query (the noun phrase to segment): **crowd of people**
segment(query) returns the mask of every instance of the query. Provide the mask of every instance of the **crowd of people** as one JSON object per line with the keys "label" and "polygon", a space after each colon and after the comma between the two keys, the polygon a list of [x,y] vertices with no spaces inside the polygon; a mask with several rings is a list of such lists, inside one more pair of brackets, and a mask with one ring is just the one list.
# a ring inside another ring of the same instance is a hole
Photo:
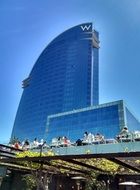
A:
{"label": "crowd of people", "polygon": [[70,141],[66,136],[64,137],[53,138],[52,141],[51,145],[52,147],[55,146],[53,147],[57,146],[55,147],[64,146],[75,145],[79,146],[88,144],[92,144],[93,142],[98,144],[99,143],[103,143],[104,141],[104,136],[98,133],[95,135],[91,134],[93,133],[88,133],[87,130],[84,134],[82,139],[77,139],[76,142],[70,142]]}
{"label": "crowd of people", "polygon": [[[73,145],[79,146],[83,145],[92,144],[102,144],[108,142],[106,141],[108,140],[103,137],[105,136],[99,133],[95,134],[95,135],[90,132],[88,134],[87,130],[83,135],[83,138],[80,139],[80,138],[75,141],[77,142],[72,142],[65,136],[56,138],[56,137],[52,139],[52,140],[51,144],[47,145],[46,142],[42,138],[39,142],[37,138],[35,138],[32,143],[27,139],[22,142],[21,143],[18,139],[14,139],[12,143],[11,143],[14,148],[26,150],[36,148],[38,147],[41,148],[41,146],[46,147],[57,147],[64,146],[62,147]],[[119,142],[123,139],[127,139],[129,136],[129,132],[127,127],[124,127],[116,137],[117,138],[111,139],[114,140],[109,142]],[[140,137],[140,131],[139,133],[139,139]]]}
{"label": "crowd of people", "polygon": [[[50,145],[58,147],[61,146],[66,146],[73,145],[80,146],[90,144],[99,144],[110,143],[125,142],[129,142],[131,140],[130,136],[134,136],[132,135],[136,133],[135,132],[131,133],[129,132],[127,127],[125,127],[127,126],[123,127],[119,134],[116,137],[108,139],[105,139],[104,135],[100,134],[101,133],[96,133],[95,135],[90,132],[88,133],[86,130],[84,134],[83,133],[83,138],[80,139],[80,138],[75,141],[77,142],[70,142],[67,137],[63,137],[53,138],[52,140],[52,144]],[[139,133],[139,141],[140,139],[140,131]]]}
{"label": "crowd of people", "polygon": [[27,139],[26,139],[23,141],[22,142],[17,138],[18,139],[13,139],[11,143],[10,143],[12,147],[19,149],[27,150],[32,149],[37,147],[41,147],[41,146],[46,144],[46,140],[45,142],[42,138],[40,141],[40,143],[36,137],[33,142],[31,142]]}
{"label": "crowd of people", "polygon": [[45,142],[42,138],[40,141],[40,143],[36,137],[33,142],[31,142],[27,139],[26,139],[22,142],[21,143],[18,139],[14,139],[12,143],[11,142],[12,146],[13,147],[19,149],[27,150],[32,149],[43,146],[46,145],[44,146],[51,147],[58,147],[62,146],[64,147],[72,145],[76,145],[79,146],[89,144],[95,143],[99,144],[100,143],[104,143],[104,136],[102,134],[98,133],[95,135],[90,132],[89,134],[87,131],[83,134],[83,138],[81,139],[77,139],[76,142],[71,142],[66,136],[60,137],[60,136],[57,138],[53,138],[51,144],[48,146],[47,146],[46,141]]}
{"label": "crowd of people", "polygon": [[83,139],[79,139],[76,141],[76,145],[79,146],[89,144],[96,143],[94,144],[98,143],[97,144],[105,142],[104,141],[104,136],[102,134],[98,133],[95,135],[90,132],[89,134],[87,131],[84,133],[84,135]]}
{"label": "crowd of people", "polygon": [[[78,139],[76,142],[72,143],[66,136],[60,137],[60,136],[57,138],[53,138],[51,143],[50,146],[50,147],[65,146],[63,147],[67,146],[74,145],[80,146],[78,145],[90,144],[95,141],[98,142],[103,142],[104,138],[104,136],[98,133],[95,135],[94,135],[91,133],[85,132],[83,136],[83,139]],[[43,145],[47,146],[46,141],[45,142],[42,138],[39,142],[37,138],[34,139],[33,142],[31,142],[27,139],[26,139],[23,141],[22,142],[18,139],[16,139],[14,138],[11,143],[11,146],[15,148],[20,149],[26,150],[35,148],[40,147]]]}
{"label": "crowd of people", "polygon": [[61,137],[60,136],[57,138],[53,138],[50,146],[52,147],[55,146],[65,146],[63,147],[68,146],[72,144],[69,139],[65,136]]}

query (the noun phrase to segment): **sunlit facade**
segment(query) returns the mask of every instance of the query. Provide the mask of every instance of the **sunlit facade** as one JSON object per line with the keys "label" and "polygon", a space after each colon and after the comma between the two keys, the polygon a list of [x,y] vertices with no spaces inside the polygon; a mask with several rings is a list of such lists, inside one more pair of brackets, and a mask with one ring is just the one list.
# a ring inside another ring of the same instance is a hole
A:
{"label": "sunlit facade", "polygon": [[39,57],[34,66],[28,78],[23,81],[23,86],[24,90],[21,99],[16,116],[12,133],[12,138],[16,137],[22,140],[26,138],[33,140],[36,136],[40,139],[46,137],[46,130],[47,120],[48,116],[54,114],[97,105],[99,104],[99,68],[99,35],[97,31],[93,30],[92,23],[85,23],[74,27],[64,32],[54,39],[44,50]]}
{"label": "sunlit facade", "polygon": [[59,137],[66,136],[74,142],[75,141],[79,138],[82,139],[85,131],[86,131],[95,135],[98,133],[103,135],[105,139],[109,139],[116,138],[116,137],[123,128],[127,126],[128,127],[130,131],[139,130],[140,128],[140,124],[139,122],[127,108],[122,100],[118,101],[117,101],[99,105],[71,111],[57,114],[48,116],[47,127],[47,138],[48,142],[51,142],[51,139],[55,137]]}

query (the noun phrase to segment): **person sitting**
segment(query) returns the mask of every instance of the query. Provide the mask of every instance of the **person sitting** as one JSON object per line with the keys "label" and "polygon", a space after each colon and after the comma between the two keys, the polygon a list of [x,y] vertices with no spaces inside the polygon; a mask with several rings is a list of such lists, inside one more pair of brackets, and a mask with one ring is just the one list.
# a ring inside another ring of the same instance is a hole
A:
{"label": "person sitting", "polygon": [[58,139],[58,146],[61,146],[63,140],[62,137],[59,136]]}
{"label": "person sitting", "polygon": [[84,133],[84,137],[87,138],[88,134],[87,131]]}
{"label": "person sitting", "polygon": [[33,142],[33,147],[38,147],[39,143],[36,137]]}
{"label": "person sitting", "polygon": [[88,135],[87,130],[84,134],[83,142],[86,143],[88,142]]}
{"label": "person sitting", "polygon": [[104,141],[104,136],[99,133],[98,132],[95,136],[95,141],[99,143],[103,143]]}
{"label": "person sitting", "polygon": [[60,141],[60,146],[63,146],[61,147],[66,146],[67,146],[67,138],[64,136],[63,136]]}
{"label": "person sitting", "polygon": [[82,140],[80,139],[79,138],[76,142],[77,147],[78,146],[81,146],[82,144]]}
{"label": "person sitting", "polygon": [[21,148],[21,144],[19,141],[15,142],[14,147],[14,148],[19,149]]}
{"label": "person sitting", "polygon": [[66,136],[64,138],[64,146],[67,146],[68,144],[68,140]]}
{"label": "person sitting", "polygon": [[89,144],[93,143],[94,139],[94,135],[91,133],[89,133],[87,139]]}
{"label": "person sitting", "polygon": [[39,145],[43,145],[45,141],[42,139],[41,138]]}
{"label": "person sitting", "polygon": [[121,131],[119,135],[119,136],[123,138],[124,137],[128,137],[128,132],[129,132],[127,127],[124,127]]}
{"label": "person sitting", "polygon": [[28,150],[30,148],[30,144],[28,139],[26,139],[22,148],[25,150]]}

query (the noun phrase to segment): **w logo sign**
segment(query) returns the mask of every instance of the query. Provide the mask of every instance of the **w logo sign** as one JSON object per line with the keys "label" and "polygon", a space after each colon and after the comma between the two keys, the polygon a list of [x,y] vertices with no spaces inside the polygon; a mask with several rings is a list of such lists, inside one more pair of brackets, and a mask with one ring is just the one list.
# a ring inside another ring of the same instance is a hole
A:
{"label": "w logo sign", "polygon": [[85,30],[88,31],[90,29],[91,25],[86,25],[82,26],[81,24],[81,28],[84,32]]}

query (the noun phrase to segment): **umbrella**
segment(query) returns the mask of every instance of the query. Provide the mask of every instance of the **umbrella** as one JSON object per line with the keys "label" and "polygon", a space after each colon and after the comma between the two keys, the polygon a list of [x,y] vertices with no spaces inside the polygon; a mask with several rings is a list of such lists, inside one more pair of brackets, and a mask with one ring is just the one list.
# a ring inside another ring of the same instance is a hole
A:
{"label": "umbrella", "polygon": [[119,183],[119,185],[126,185],[127,187],[127,185],[131,186],[140,185],[139,183],[128,181],[124,182]]}

